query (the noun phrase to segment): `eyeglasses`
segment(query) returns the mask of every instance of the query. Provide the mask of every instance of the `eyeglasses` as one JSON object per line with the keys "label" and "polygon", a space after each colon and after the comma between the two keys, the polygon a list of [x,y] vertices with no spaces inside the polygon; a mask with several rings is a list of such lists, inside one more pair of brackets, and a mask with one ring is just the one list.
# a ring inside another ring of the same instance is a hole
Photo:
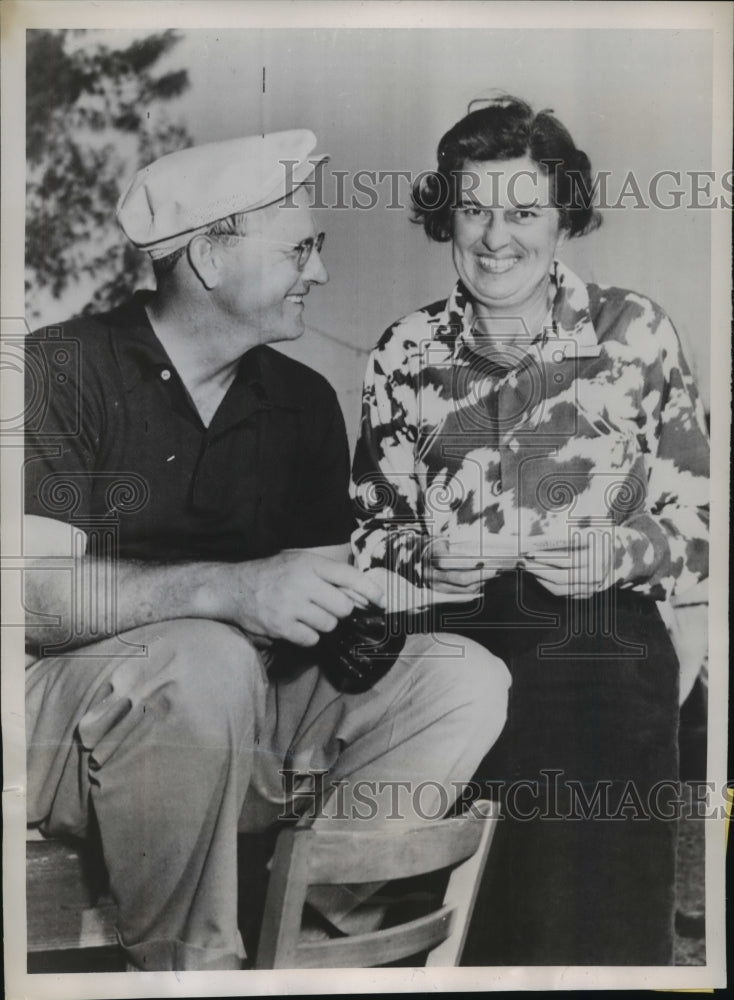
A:
{"label": "eyeglasses", "polygon": [[314,237],[309,237],[294,245],[281,241],[274,241],[252,235],[220,234],[222,238],[242,240],[250,240],[267,244],[283,247],[296,255],[296,265],[299,271],[304,269],[314,249],[320,254],[323,248],[325,240],[325,232],[320,232]]}

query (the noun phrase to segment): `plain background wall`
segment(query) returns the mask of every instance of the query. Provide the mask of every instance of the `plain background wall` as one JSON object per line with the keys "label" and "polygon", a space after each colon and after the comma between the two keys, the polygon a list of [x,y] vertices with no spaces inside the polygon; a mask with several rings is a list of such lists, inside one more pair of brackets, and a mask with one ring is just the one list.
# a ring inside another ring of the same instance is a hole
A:
{"label": "plain background wall", "polygon": [[[468,102],[499,88],[527,99],[535,108],[552,107],[590,157],[595,171],[610,171],[609,193],[617,201],[628,172],[633,170],[646,196],[650,178],[661,170],[701,171],[711,167],[711,33],[703,31],[642,30],[262,29],[187,30],[168,58],[171,67],[188,67],[191,89],[166,110],[184,119],[196,142],[295,127],[310,127],[319,137],[318,149],[331,155],[322,186],[327,200],[336,190],[332,171],[407,170],[415,174],[434,166],[438,138],[466,112]],[[403,314],[448,294],[455,280],[448,245],[431,244],[409,218],[408,208],[389,208],[390,186],[378,184],[379,202],[373,209],[320,209],[318,224],[328,232],[325,259],[331,282],[308,296],[306,312],[307,334],[284,350],[323,372],[337,388],[352,441],[358,426],[360,387],[367,353],[386,326]],[[606,211],[601,231],[566,245],[560,255],[585,278],[628,287],[651,296],[669,313],[678,330],[706,402],[708,398],[710,287],[710,212],[700,209],[635,209],[629,197],[626,208]],[[344,188],[348,199],[355,192],[348,177]],[[403,205],[407,205],[407,185],[400,186]],[[54,320],[70,313],[56,308]]]}
{"label": "plain background wall", "polygon": [[[639,30],[272,30],[189,31],[170,59],[189,68],[192,88],[181,104],[197,142],[256,131],[308,126],[319,136],[319,149],[332,155],[322,184],[327,200],[337,187],[330,171],[409,170],[415,173],[434,166],[439,137],[465,113],[469,100],[499,88],[527,99],[535,108],[552,107],[591,158],[593,169],[610,171],[609,192],[616,202],[628,171],[634,171],[644,193],[655,172],[711,169],[711,38],[710,33]],[[384,181],[375,209],[322,209],[330,284],[308,296],[306,324],[355,347],[353,351],[311,331],[286,351],[326,373],[339,392],[351,437],[356,433],[364,355],[387,325],[408,311],[447,295],[456,280],[448,246],[431,244],[404,210],[389,209],[390,188]],[[705,399],[708,394],[710,285],[710,213],[700,209],[634,209],[629,198],[624,209],[607,210],[601,231],[565,246],[561,256],[585,278],[635,289],[652,297],[668,311],[679,332]]]}

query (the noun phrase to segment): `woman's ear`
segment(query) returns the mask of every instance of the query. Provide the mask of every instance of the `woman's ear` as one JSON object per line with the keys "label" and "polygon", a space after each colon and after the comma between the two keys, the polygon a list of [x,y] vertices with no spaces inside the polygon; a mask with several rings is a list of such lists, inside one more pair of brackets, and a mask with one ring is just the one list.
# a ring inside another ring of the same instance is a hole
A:
{"label": "woman's ear", "polygon": [[219,284],[222,275],[221,268],[222,264],[219,245],[210,237],[205,235],[197,235],[190,241],[187,250],[190,265],[205,288],[209,290],[215,287]]}

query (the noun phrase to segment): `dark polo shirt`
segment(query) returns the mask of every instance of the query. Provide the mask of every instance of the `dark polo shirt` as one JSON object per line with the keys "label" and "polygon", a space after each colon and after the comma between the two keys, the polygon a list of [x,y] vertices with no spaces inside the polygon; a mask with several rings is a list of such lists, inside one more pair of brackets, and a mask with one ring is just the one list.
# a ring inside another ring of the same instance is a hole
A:
{"label": "dark polo shirt", "polygon": [[271,555],[284,548],[338,544],[348,541],[352,523],[348,494],[349,456],[343,418],[333,389],[320,374],[266,346],[253,348],[244,355],[234,380],[208,428],[204,426],[169,357],[150,326],[144,309],[149,293],[138,292],[128,303],[106,314],[80,318],[33,333],[26,342],[26,428],[25,493],[27,513],[73,522],[96,538],[113,538],[120,557],[149,560],[243,560]]}

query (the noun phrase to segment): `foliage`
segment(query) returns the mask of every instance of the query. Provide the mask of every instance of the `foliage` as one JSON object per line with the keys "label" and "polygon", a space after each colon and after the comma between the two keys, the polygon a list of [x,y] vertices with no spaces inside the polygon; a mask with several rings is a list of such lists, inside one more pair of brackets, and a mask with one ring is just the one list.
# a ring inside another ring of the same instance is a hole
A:
{"label": "foliage", "polygon": [[[94,32],[62,30],[28,30],[26,82],[26,294],[42,291],[56,299],[75,286],[89,287],[91,298],[83,312],[95,311],[118,304],[147,271],[148,261],[123,238],[115,220],[115,207],[122,188],[137,168],[170,151],[192,144],[185,127],[169,120],[161,104],[180,95],[189,85],[186,69],[155,74],[156,64],[180,39],[171,29],[144,37],[118,49],[93,41]],[[29,301],[28,313],[36,318],[40,312]]]}

